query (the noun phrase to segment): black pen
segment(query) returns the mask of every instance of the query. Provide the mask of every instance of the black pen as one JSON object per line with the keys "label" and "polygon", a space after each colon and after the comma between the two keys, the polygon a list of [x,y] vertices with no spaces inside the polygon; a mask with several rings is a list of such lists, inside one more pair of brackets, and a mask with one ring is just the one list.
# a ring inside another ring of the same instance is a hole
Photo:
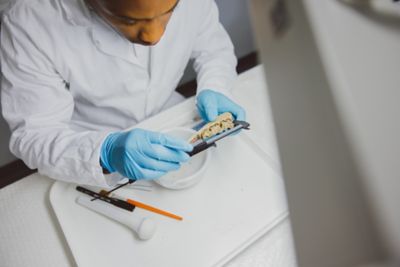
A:
{"label": "black pen", "polygon": [[76,189],[78,191],[91,196],[95,198],[93,199],[98,199],[106,202],[113,205],[118,207],[129,211],[133,211],[135,209],[135,205],[129,203],[123,200],[115,198],[109,197],[106,195],[100,194],[83,187],[79,186],[77,186]]}

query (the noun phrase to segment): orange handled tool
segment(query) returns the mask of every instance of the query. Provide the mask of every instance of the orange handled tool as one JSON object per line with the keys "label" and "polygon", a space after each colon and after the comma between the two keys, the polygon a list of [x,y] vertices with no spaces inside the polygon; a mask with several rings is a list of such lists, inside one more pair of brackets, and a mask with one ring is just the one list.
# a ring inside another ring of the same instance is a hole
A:
{"label": "orange handled tool", "polygon": [[134,200],[127,198],[129,199],[126,199],[127,202],[134,205],[139,208],[145,209],[149,211],[172,218],[178,220],[182,220],[183,218],[174,214],[162,210],[151,206]]}
{"label": "orange handled tool", "polygon": [[[177,215],[171,213],[154,207],[143,203],[138,201],[127,198],[125,201],[137,207],[162,215],[178,220],[183,220],[183,218]],[[104,194],[108,192],[104,190],[102,190],[101,189],[100,194]],[[121,197],[117,195],[114,195],[114,197],[121,199]]]}

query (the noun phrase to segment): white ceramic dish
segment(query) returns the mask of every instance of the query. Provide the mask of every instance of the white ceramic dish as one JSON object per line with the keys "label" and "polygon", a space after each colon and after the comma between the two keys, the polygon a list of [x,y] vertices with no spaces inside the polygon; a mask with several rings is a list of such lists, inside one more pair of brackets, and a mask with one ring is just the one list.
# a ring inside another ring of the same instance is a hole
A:
{"label": "white ceramic dish", "polygon": [[[158,179],[154,181],[164,187],[170,189],[182,189],[190,187],[194,185],[200,181],[203,173],[209,163],[211,155],[211,149],[207,149],[207,150],[197,154],[190,158],[190,160],[182,165],[179,170],[170,172]],[[162,132],[185,140],[187,140],[195,133],[194,129],[179,127],[168,129]]]}

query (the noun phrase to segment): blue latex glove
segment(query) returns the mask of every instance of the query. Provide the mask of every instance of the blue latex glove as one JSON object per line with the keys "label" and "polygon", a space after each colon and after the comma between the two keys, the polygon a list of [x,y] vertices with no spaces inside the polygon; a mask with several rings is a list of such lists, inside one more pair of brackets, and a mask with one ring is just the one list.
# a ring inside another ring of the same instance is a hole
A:
{"label": "blue latex glove", "polygon": [[225,112],[230,112],[234,116],[236,120],[246,120],[246,115],[244,109],[232,101],[224,95],[215,91],[207,89],[202,91],[197,97],[197,107],[200,114],[203,120],[207,121],[207,122],[215,120],[217,116]]}
{"label": "blue latex glove", "polygon": [[101,149],[101,156],[100,161],[102,166],[110,172],[117,172],[126,177],[132,180],[147,179],[156,179],[170,171],[179,169],[180,163],[185,162],[190,158],[186,152],[192,151],[193,146],[183,140],[160,133],[153,132],[141,129],[134,129],[127,132],[119,132],[110,134],[103,143]]}

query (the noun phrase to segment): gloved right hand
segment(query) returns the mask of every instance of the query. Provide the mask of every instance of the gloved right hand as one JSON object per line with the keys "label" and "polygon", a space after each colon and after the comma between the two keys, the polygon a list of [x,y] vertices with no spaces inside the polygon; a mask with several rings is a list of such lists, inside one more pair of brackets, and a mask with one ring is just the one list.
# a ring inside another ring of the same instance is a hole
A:
{"label": "gloved right hand", "polygon": [[191,157],[185,152],[189,152],[194,148],[189,143],[183,140],[170,136],[161,133],[153,132],[141,129],[134,129],[130,131],[113,133],[107,136],[101,147],[101,153],[100,160],[102,167],[111,172],[117,172],[126,177],[132,180],[147,179],[155,179],[160,177],[170,171],[179,169],[181,163],[185,162]]}

